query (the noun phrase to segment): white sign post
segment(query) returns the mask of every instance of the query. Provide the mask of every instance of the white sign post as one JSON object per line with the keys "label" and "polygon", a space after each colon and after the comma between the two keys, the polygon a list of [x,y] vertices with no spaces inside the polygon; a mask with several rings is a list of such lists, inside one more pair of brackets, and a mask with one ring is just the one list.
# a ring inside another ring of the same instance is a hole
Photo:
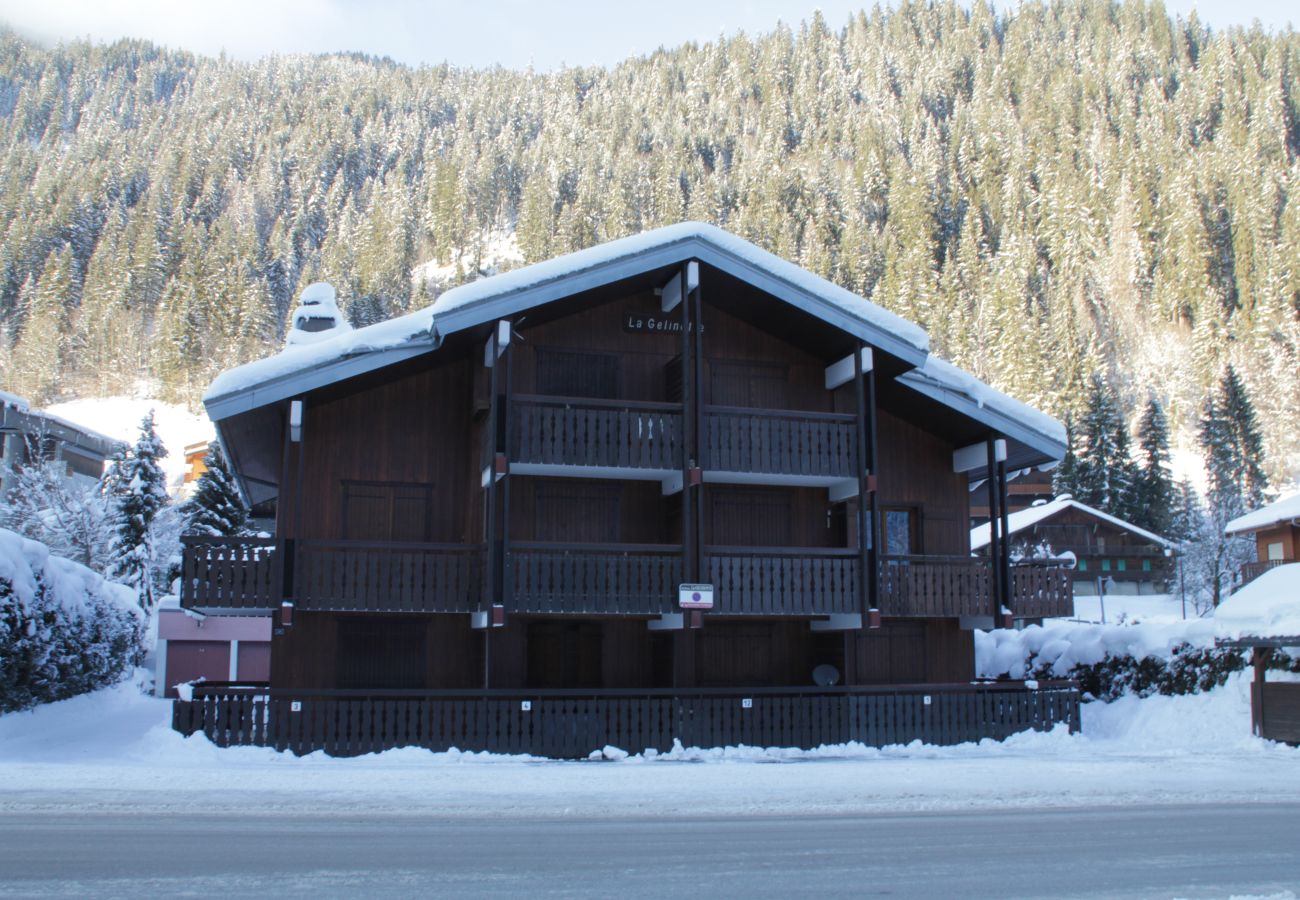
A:
{"label": "white sign post", "polygon": [[710,584],[680,584],[679,589],[679,607],[683,609],[712,609],[714,605],[714,586]]}

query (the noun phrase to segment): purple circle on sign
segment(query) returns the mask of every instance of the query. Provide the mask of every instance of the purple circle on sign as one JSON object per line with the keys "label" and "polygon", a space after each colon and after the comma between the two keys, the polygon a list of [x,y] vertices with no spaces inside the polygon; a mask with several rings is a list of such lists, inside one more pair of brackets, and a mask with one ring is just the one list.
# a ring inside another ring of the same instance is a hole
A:
{"label": "purple circle on sign", "polygon": [[697,602],[701,600],[701,594],[698,592],[693,592],[692,599]]}

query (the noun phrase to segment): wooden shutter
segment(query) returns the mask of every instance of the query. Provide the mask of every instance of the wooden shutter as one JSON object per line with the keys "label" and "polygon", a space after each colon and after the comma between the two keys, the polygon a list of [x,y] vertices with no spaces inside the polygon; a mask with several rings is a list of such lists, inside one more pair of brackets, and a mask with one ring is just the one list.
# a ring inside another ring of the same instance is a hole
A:
{"label": "wooden shutter", "polygon": [[620,396],[621,359],[617,354],[556,349],[539,347],[536,352],[536,390],[538,394],[565,397],[614,399]]}
{"label": "wooden shutter", "polygon": [[383,482],[343,482],[344,540],[399,542],[427,542],[431,540],[432,504],[432,485]]}
{"label": "wooden shutter", "polygon": [[534,534],[536,540],[569,543],[603,543],[618,542],[620,533],[620,505],[622,489],[619,485],[596,484],[574,481],[538,481],[535,486]]}
{"label": "wooden shutter", "polygon": [[788,547],[792,545],[791,534],[792,509],[790,496],[782,490],[712,488],[710,492],[711,528],[709,543],[720,546]]}
{"label": "wooden shutter", "polygon": [[710,402],[715,405],[772,409],[788,408],[788,367],[782,364],[726,361],[713,360],[709,362],[710,378]]}
{"label": "wooden shutter", "polygon": [[426,651],[426,620],[417,618],[401,619],[385,619],[345,617],[337,621],[337,645],[336,666],[337,686],[342,689],[419,689],[425,687],[427,662]]}

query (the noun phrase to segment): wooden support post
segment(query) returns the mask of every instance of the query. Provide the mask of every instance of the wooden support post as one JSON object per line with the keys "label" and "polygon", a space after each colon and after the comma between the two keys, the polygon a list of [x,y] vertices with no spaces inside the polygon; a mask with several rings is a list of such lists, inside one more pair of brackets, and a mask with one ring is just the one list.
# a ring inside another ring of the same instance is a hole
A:
{"label": "wooden support post", "polygon": [[868,607],[867,624],[870,629],[881,627],[880,598],[880,571],[883,558],[879,517],[878,490],[878,453],[877,430],[876,375],[874,364],[864,375],[866,398],[866,415],[865,420],[868,473],[865,498],[868,504],[867,520],[870,551],[868,558]]}
{"label": "wooden support post", "polygon": [[[694,419],[692,456],[695,461],[694,468],[700,477],[692,478],[692,486],[697,493],[693,509],[695,516],[694,539],[694,568],[691,581],[698,583],[704,581],[704,567],[702,557],[704,515],[702,497],[703,491],[702,466],[703,392],[703,347],[702,343],[703,321],[701,292],[698,276],[691,278],[691,271],[698,271],[698,262],[691,261],[686,264],[685,280],[693,306],[692,336],[693,346],[692,361],[694,368],[692,414]],[[692,627],[698,627],[702,617],[692,617]]]}
{"label": "wooden support post", "polygon": [[1263,736],[1265,725],[1265,715],[1263,698],[1267,667],[1273,652],[1272,648],[1264,647],[1255,647],[1252,654],[1253,672],[1254,676],[1251,687],[1251,701],[1252,731],[1257,736]]}
{"label": "wooden support post", "polygon": [[[510,561],[511,497],[513,479],[509,470],[509,455],[511,451],[514,423],[512,413],[513,389],[512,378],[513,340],[509,340],[502,350],[498,368],[503,368],[504,398],[502,406],[502,425],[497,459],[504,458],[506,462],[506,471],[501,480],[501,526],[502,540],[500,586],[501,599],[498,604],[501,610],[491,610],[492,616],[490,627],[504,626],[506,611],[513,609],[513,576]],[[506,322],[507,329],[512,328],[511,324]]]}
{"label": "wooden support post", "polygon": [[869,581],[870,547],[868,524],[868,455],[866,419],[867,415],[866,391],[862,360],[862,343],[860,340],[852,356],[856,422],[855,434],[857,458],[858,491],[856,532],[857,536],[858,610],[863,624],[867,622],[871,606]]}
{"label": "wooden support post", "polygon": [[995,437],[991,434],[986,440],[987,470],[987,489],[989,509],[989,563],[991,595],[991,612],[995,628],[1001,621],[1002,594],[1001,583],[1001,537],[999,533],[1002,523],[998,503],[996,445]]}
{"label": "wooden support post", "polygon": [[1007,468],[1005,445],[1000,441],[995,443],[996,454],[999,458],[997,464],[997,477],[999,500],[1000,532],[1001,539],[999,564],[1000,568],[1000,582],[1002,591],[1001,608],[1007,611],[1000,619],[995,620],[995,624],[1008,628],[1012,626],[1012,617],[1014,613],[1011,571],[1011,546],[1009,527]]}
{"label": "wooden support post", "polygon": [[[498,548],[496,538],[496,505],[497,479],[494,471],[497,446],[497,414],[498,404],[497,375],[499,368],[496,364],[496,332],[489,339],[484,361],[490,359],[492,363],[489,374],[489,409],[482,439],[485,450],[481,455],[480,464],[484,468],[482,485],[485,491],[484,538],[486,551],[483,606],[486,610],[497,601],[496,585]],[[485,688],[487,675],[485,662]],[[485,660],[487,651],[485,642]]]}

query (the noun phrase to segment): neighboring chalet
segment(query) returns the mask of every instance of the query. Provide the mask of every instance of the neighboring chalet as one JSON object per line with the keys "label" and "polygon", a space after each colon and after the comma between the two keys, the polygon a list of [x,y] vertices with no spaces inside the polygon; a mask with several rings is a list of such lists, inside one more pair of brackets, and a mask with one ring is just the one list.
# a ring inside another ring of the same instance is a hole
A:
{"label": "neighboring chalet", "polygon": [[1300,494],[1294,494],[1230,521],[1225,528],[1226,535],[1251,535],[1255,536],[1257,560],[1242,567],[1242,581],[1243,585],[1258,577],[1270,568],[1300,561]]}
{"label": "neighboring chalet", "polygon": [[275,537],[190,540],[185,548],[182,605],[208,616],[274,615],[268,688],[209,687],[176,706],[176,727],[217,741],[346,754],[405,744],[583,756],[610,743],[635,752],[682,743],[808,746],[852,740],[954,742],[1077,721],[1077,689],[1061,684],[975,683],[973,632],[1018,616],[1070,615],[1069,574],[1057,565],[1012,565],[1003,540],[989,559],[971,558],[968,525],[973,482],[997,511],[1005,507],[1006,471],[1051,464],[1066,452],[1063,427],[930,354],[925,332],[875,305],[715,227],[687,222],[456,287],[424,310],[363,329],[298,341],[278,355],[222,374],[204,400],[247,500],[276,503]]}
{"label": "neighboring chalet", "polygon": [[60,462],[63,476],[74,483],[89,485],[99,480],[103,473],[106,461],[114,452],[125,449],[126,444],[41,410],[32,409],[26,399],[0,391],[0,497],[7,495],[12,486],[14,477],[36,459]]}
{"label": "neighboring chalet", "polygon": [[[1174,572],[1174,545],[1167,539],[1063,495],[1050,502],[1040,503],[1009,515],[1008,520],[1012,554],[1015,561],[1026,562],[1038,558],[1072,560],[1071,580],[1075,596],[1097,596],[1099,580],[1104,583],[1104,594],[1133,595],[1166,593]],[[988,523],[971,529],[971,550],[987,556],[990,542]]]}

